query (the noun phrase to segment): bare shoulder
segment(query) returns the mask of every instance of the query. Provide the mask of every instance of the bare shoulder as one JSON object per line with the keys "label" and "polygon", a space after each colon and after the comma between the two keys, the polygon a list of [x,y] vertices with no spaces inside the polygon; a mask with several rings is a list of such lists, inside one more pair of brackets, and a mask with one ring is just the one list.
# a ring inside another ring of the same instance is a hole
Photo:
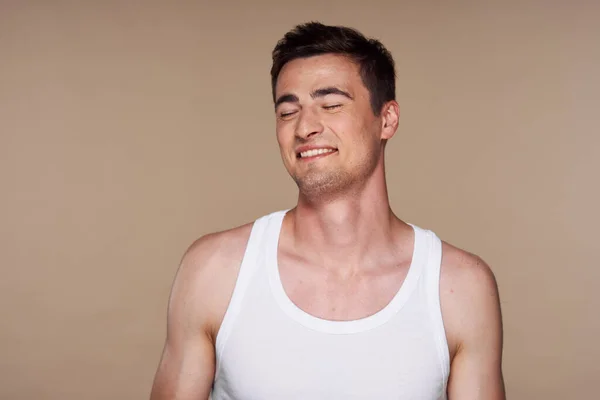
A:
{"label": "bare shoulder", "polygon": [[192,243],[185,252],[182,260],[179,273],[189,273],[195,275],[211,274],[215,272],[220,273],[229,267],[235,267],[236,261],[242,258],[245,250],[252,226],[252,222],[238,227],[223,231],[211,233],[203,236]]}
{"label": "bare shoulder", "polygon": [[184,253],[173,285],[170,304],[170,309],[176,308],[186,310],[188,315],[187,322],[194,326],[203,326],[211,337],[217,332],[225,312],[235,285],[252,227],[252,222],[229,230],[207,234],[194,241]]}
{"label": "bare shoulder", "polygon": [[493,272],[490,266],[479,256],[468,252],[445,242],[442,243],[442,263],[441,278],[442,289],[449,289],[453,294],[457,289],[463,293],[469,293],[474,294],[481,292],[491,295],[497,292],[496,280]]}
{"label": "bare shoulder", "polygon": [[480,335],[486,330],[494,330],[501,335],[501,321],[497,283],[492,269],[481,257],[444,242],[442,246],[442,259],[440,283],[440,296],[445,327],[451,354],[456,354],[460,347]]}

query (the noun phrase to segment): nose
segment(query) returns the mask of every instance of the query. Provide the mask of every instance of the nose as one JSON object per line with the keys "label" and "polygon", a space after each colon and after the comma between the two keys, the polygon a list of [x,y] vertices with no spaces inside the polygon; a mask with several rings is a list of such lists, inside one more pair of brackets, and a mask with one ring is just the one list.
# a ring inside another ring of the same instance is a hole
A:
{"label": "nose", "polygon": [[300,112],[298,116],[296,128],[295,130],[296,136],[302,139],[308,139],[312,136],[320,134],[323,130],[323,126],[320,120],[316,114],[308,108],[303,108]]}

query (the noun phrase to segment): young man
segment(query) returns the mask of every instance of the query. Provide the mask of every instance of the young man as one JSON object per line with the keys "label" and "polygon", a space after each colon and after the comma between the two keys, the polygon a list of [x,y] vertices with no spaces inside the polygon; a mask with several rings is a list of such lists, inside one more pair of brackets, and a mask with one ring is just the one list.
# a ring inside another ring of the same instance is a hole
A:
{"label": "young man", "polygon": [[397,129],[399,113],[395,95],[394,60],[382,44],[348,28],[307,23],[287,33],[274,49],[271,73],[277,135],[283,163],[299,188],[298,204],[293,210],[276,212],[247,225],[202,237],[185,253],[169,299],[167,340],[152,391],[152,399],[330,399],[505,399],[501,367],[502,331],[498,292],[492,271],[480,258],[441,241],[434,233],[401,221],[389,207],[384,170],[384,148]]}

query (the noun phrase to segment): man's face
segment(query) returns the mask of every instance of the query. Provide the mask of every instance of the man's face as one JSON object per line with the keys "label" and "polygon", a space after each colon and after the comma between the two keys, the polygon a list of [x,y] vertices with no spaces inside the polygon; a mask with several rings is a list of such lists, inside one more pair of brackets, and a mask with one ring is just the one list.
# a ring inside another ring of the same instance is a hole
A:
{"label": "man's face", "polygon": [[359,66],[345,56],[329,54],[293,60],[286,64],[280,72],[275,90],[276,132],[284,165],[304,195],[315,195],[341,192],[367,180],[375,169],[382,156],[382,118],[373,114],[368,90],[364,85],[359,73]]}

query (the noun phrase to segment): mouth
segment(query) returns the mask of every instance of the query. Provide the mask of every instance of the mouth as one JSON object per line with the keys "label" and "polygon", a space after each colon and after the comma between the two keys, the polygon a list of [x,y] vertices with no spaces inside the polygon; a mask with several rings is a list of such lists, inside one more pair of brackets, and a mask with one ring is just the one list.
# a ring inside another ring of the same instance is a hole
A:
{"label": "mouth", "polygon": [[333,148],[319,148],[315,149],[312,149],[303,151],[296,153],[296,157],[299,159],[315,159],[321,157],[327,156],[337,152],[337,149]]}

